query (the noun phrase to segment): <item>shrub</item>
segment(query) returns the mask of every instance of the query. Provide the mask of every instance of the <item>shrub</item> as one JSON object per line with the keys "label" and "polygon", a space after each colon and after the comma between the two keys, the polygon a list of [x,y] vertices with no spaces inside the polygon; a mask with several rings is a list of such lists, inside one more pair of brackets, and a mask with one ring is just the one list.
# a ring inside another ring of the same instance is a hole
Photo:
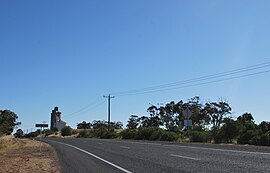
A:
{"label": "shrub", "polygon": [[222,141],[223,139],[224,141],[224,135],[222,133],[221,129],[218,127],[212,127],[211,134],[212,137],[214,141],[214,143],[221,143]]}
{"label": "shrub", "polygon": [[54,131],[52,131],[48,129],[46,130],[44,130],[45,136],[46,137],[54,133],[52,132]]}
{"label": "shrub", "polygon": [[122,139],[127,139],[144,140],[154,140],[171,141],[177,141],[179,137],[175,132],[169,132],[164,130],[160,128],[152,127],[142,127],[137,130],[133,129],[126,129],[121,132]]}
{"label": "shrub", "polygon": [[165,133],[167,133],[162,129],[155,129],[157,130],[153,131],[152,135],[150,136],[149,140],[160,140],[161,138],[164,134]]}
{"label": "shrub", "polygon": [[27,134],[25,134],[25,137],[28,138],[33,138],[37,137],[40,133],[40,131],[34,131],[36,132],[31,132]]}
{"label": "shrub", "polygon": [[127,129],[123,130],[120,134],[123,140],[124,139],[135,139],[135,137],[137,133],[138,132],[134,129]]}
{"label": "shrub", "polygon": [[177,141],[179,137],[178,136],[175,132],[169,132],[167,131],[162,135],[160,140],[163,141]]}
{"label": "shrub", "polygon": [[150,140],[150,138],[154,131],[158,129],[159,128],[150,127],[146,128],[148,127],[141,127],[143,128],[139,128],[137,134],[136,133],[135,139],[142,140]]}
{"label": "shrub", "polygon": [[191,134],[191,141],[194,142],[207,142],[211,139],[210,135],[208,131],[192,131]]}
{"label": "shrub", "polygon": [[94,138],[109,139],[116,138],[117,136],[117,134],[115,130],[112,130],[108,131],[107,129],[103,128],[99,129],[87,130],[80,130],[79,133],[78,137],[81,138]]}
{"label": "shrub", "polygon": [[80,130],[79,133],[78,138],[88,138],[89,136],[89,130]]}
{"label": "shrub", "polygon": [[249,142],[251,143],[249,144],[256,145],[261,145],[261,136],[257,135],[255,136],[253,136]]}
{"label": "shrub", "polygon": [[249,130],[239,135],[238,140],[237,138],[237,143],[240,144],[251,144],[251,139],[255,136],[253,134],[253,130]]}
{"label": "shrub", "polygon": [[96,129],[91,132],[95,133],[92,135],[97,138],[105,139],[109,139],[116,138],[117,136],[117,134],[115,130],[111,130],[109,131],[106,129]]}
{"label": "shrub", "polygon": [[260,141],[260,145],[266,146],[270,146],[270,133],[266,133],[262,135],[261,134]]}
{"label": "shrub", "polygon": [[69,126],[64,126],[66,127],[62,128],[61,132],[62,136],[70,136],[72,133],[72,128]]}

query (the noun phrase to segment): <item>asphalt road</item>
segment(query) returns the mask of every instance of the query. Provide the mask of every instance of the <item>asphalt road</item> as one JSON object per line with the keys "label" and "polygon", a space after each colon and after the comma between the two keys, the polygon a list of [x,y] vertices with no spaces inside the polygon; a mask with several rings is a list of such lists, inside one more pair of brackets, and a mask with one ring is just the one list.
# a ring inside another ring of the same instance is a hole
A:
{"label": "asphalt road", "polygon": [[114,140],[84,139],[76,139],[78,138],[66,139],[46,138],[45,141],[50,144],[56,149],[63,173],[81,173],[92,172],[96,173],[123,172],[137,172],[141,173],[146,172],[152,173],[157,172],[208,172],[242,172],[244,173],[251,172],[270,173],[270,147],[243,146],[227,145],[200,144],[190,143],[178,143],[160,142],[138,141]]}

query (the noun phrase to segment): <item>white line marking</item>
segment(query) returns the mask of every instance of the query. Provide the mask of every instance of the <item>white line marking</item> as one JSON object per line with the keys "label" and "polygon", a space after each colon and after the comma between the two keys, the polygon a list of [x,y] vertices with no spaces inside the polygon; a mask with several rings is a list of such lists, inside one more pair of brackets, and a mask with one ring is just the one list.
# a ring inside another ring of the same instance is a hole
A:
{"label": "white line marking", "polygon": [[135,141],[131,142],[122,141],[118,141],[116,142],[129,143],[139,144],[148,145],[155,145],[160,146],[162,145],[157,143],[153,143],[139,142],[133,142]]}
{"label": "white line marking", "polygon": [[195,160],[199,160],[201,159],[195,158],[184,156],[172,154],[170,156],[183,158],[188,159]]}
{"label": "white line marking", "polygon": [[125,169],[106,160],[89,152],[75,146],[68,144],[60,142],[55,141],[51,141],[54,142],[64,145],[74,148],[91,156],[108,164],[126,173],[132,173],[132,172]]}
{"label": "white line marking", "polygon": [[121,147],[119,148],[130,149],[130,147],[123,146],[119,146]]}
{"label": "white line marking", "polygon": [[238,150],[222,149],[211,148],[197,147],[188,146],[172,145],[164,145],[162,146],[175,147],[186,148],[197,149],[208,150],[215,151],[230,152],[238,153],[253,154],[268,155],[270,155],[270,153],[256,152],[242,151]]}
{"label": "white line marking", "polygon": [[98,144],[102,145],[103,143],[98,142],[97,144]]}

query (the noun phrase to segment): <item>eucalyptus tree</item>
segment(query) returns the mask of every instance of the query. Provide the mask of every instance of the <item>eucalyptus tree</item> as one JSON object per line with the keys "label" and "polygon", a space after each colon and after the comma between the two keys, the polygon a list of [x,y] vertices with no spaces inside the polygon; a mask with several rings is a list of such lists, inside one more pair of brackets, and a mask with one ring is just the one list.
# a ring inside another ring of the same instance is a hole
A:
{"label": "eucalyptus tree", "polygon": [[136,115],[131,115],[127,122],[127,128],[130,129],[136,129],[138,126],[140,122],[140,120],[138,116]]}
{"label": "eucalyptus tree", "polygon": [[90,129],[91,128],[91,124],[89,121],[88,123],[85,121],[82,122],[77,124],[77,129]]}
{"label": "eucalyptus tree", "polygon": [[220,127],[220,126],[223,122],[224,118],[228,117],[231,113],[231,108],[227,102],[220,100],[222,101],[216,102],[214,102],[206,103],[204,107],[203,112],[205,114],[211,118],[211,122],[214,127]]}
{"label": "eucalyptus tree", "polygon": [[20,122],[16,122],[16,121],[18,117],[15,113],[9,110],[0,110],[0,134],[10,135],[13,131],[15,127],[16,126],[20,124]]}

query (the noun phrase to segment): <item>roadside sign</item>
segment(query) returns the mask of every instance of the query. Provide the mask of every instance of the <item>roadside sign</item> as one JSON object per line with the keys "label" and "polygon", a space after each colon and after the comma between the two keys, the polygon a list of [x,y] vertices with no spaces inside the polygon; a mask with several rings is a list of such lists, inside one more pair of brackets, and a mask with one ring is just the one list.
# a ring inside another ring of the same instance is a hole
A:
{"label": "roadside sign", "polygon": [[40,127],[40,154],[42,151],[41,147],[42,145],[42,141],[41,143],[42,139],[42,128],[45,129],[43,128],[48,127],[48,124],[43,124],[45,123],[41,124],[35,124],[35,127]]}
{"label": "roadside sign", "polygon": [[191,126],[192,126],[192,120],[184,120],[184,126],[188,127]]}
{"label": "roadside sign", "polygon": [[35,124],[35,127],[48,127],[48,124]]}
{"label": "roadside sign", "polygon": [[192,113],[188,108],[184,110],[183,113],[185,118],[188,119],[191,117]]}

